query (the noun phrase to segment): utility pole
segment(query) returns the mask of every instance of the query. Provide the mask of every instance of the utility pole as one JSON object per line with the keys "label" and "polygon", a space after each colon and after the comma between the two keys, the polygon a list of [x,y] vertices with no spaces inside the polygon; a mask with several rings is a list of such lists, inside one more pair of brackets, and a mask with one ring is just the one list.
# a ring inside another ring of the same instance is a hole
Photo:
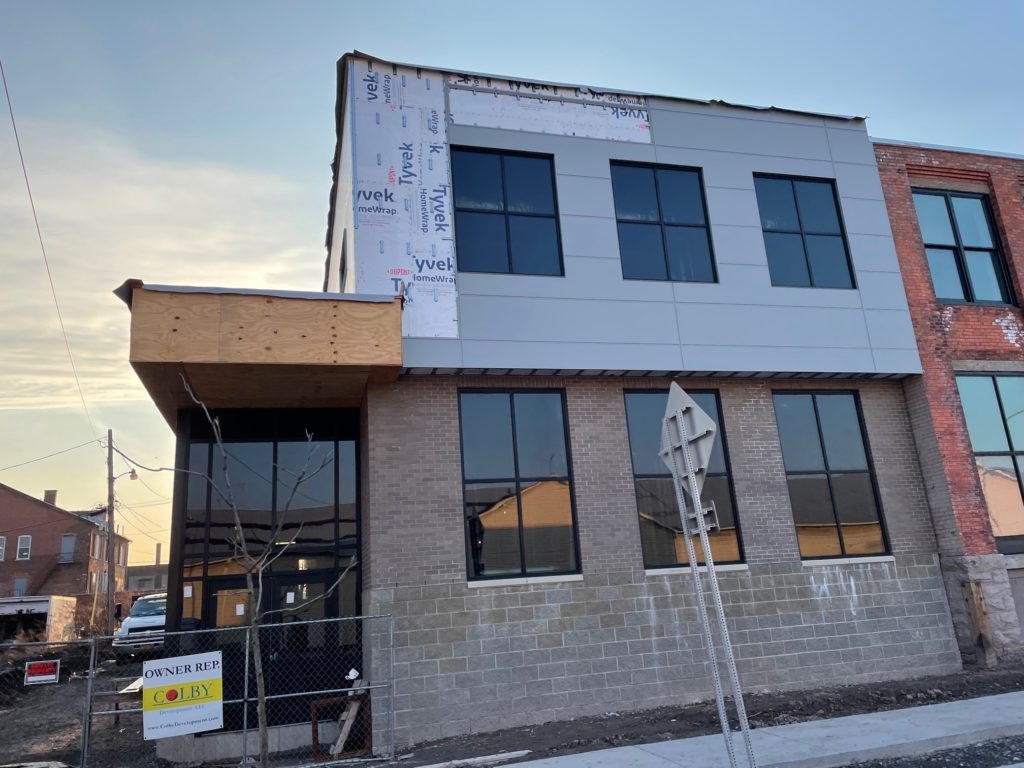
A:
{"label": "utility pole", "polygon": [[114,484],[113,461],[112,428],[107,430],[107,504],[106,517],[107,573],[106,630],[107,635],[113,634],[114,614],[115,570],[114,506]]}

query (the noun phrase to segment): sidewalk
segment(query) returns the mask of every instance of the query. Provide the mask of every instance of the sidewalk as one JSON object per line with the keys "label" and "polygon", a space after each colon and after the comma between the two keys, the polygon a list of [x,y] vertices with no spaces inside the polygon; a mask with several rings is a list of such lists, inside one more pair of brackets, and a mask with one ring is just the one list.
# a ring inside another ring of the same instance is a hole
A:
{"label": "sidewalk", "polygon": [[[1024,691],[979,698],[890,711],[757,729],[752,732],[752,741],[759,768],[833,768],[862,760],[875,760],[917,754],[1010,736],[1024,734]],[[532,768],[673,768],[680,765],[689,768],[728,768],[728,760],[722,734],[680,740],[608,749],[515,764]],[[734,742],[739,767],[747,766],[742,737],[737,732]]]}

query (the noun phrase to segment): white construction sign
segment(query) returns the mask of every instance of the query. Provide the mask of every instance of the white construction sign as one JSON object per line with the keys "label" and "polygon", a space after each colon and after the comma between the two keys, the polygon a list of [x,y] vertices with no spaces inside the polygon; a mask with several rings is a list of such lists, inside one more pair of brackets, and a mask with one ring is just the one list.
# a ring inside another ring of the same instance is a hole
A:
{"label": "white construction sign", "polygon": [[144,739],[149,740],[213,730],[223,727],[222,653],[218,651],[143,662],[143,717]]}
{"label": "white construction sign", "polygon": [[354,109],[352,134],[353,154],[356,291],[361,293],[384,294],[404,293],[403,336],[456,338],[458,332],[453,239],[453,222],[443,78],[440,73],[356,59],[350,79]]}

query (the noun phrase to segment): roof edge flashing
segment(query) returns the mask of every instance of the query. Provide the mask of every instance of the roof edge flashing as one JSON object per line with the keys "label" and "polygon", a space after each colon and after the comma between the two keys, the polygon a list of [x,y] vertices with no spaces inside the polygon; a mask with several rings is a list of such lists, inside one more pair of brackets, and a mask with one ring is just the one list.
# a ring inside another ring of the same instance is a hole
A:
{"label": "roof edge flashing", "polygon": [[129,279],[112,292],[131,309],[134,289],[141,288],[150,291],[166,293],[263,296],[278,298],[358,302],[369,303],[392,303],[397,300],[404,302],[401,295],[356,294],[270,289],[255,289],[209,286],[187,286],[160,284],[145,284],[141,279]]}

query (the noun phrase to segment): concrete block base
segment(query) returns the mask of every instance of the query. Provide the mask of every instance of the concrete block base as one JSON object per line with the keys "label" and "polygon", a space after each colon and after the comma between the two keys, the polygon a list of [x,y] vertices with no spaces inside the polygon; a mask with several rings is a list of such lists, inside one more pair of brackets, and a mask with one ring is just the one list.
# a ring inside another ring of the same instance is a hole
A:
{"label": "concrete block base", "polygon": [[1021,646],[1021,628],[1010,582],[1002,554],[968,556],[941,556],[940,561],[958,644],[965,663],[992,667],[1001,662],[1020,660],[1024,655]]}

